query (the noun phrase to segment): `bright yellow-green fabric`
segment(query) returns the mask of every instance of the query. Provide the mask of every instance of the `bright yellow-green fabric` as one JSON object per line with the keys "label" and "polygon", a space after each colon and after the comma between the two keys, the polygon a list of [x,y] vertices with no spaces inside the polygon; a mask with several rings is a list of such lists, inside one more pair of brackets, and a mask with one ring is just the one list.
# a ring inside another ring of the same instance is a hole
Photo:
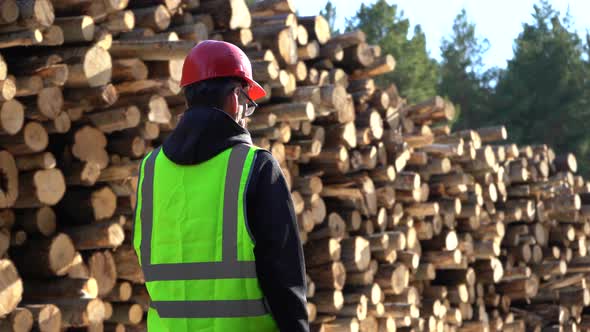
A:
{"label": "bright yellow-green fabric", "polygon": [[[228,149],[211,159],[198,165],[184,166],[175,164],[167,158],[162,149],[154,162],[153,222],[151,254],[151,264],[206,262],[222,261],[223,209],[226,172],[231,149]],[[146,286],[153,301],[176,301],[233,300],[262,299],[263,295],[256,278],[245,278],[241,279],[223,279],[156,281],[147,282]],[[205,331],[217,332],[234,331],[279,331],[270,315],[242,318],[160,318],[154,308],[148,311],[148,332]],[[238,224],[237,237],[238,261],[254,261],[254,245],[246,226],[244,196],[256,148],[251,148],[249,152],[241,175],[238,206]],[[138,194],[134,246],[140,257],[141,229],[141,186],[143,182],[143,171],[147,155],[142,164],[141,177],[138,184]]]}

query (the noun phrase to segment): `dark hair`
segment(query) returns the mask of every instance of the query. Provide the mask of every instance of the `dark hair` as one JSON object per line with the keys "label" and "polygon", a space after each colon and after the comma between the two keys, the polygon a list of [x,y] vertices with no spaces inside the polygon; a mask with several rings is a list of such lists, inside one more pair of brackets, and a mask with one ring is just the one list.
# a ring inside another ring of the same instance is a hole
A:
{"label": "dark hair", "polygon": [[202,106],[223,109],[225,99],[232,91],[236,84],[242,84],[240,79],[232,77],[222,77],[207,80],[191,84],[185,87],[184,88],[184,93],[187,104],[190,107]]}

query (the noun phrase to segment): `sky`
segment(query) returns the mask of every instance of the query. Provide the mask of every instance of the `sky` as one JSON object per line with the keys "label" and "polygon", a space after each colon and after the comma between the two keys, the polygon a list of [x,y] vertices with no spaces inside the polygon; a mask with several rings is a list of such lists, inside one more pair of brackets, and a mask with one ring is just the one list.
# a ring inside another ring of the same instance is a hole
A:
{"label": "sky", "polygon": [[[489,39],[490,47],[483,59],[485,68],[497,67],[505,68],[508,60],[513,56],[513,42],[522,30],[522,24],[532,22],[533,5],[539,2],[536,0],[388,0],[388,2],[397,4],[412,25],[421,24],[427,39],[427,47],[430,53],[435,59],[440,60],[440,46],[442,38],[451,35],[454,18],[462,8],[466,9],[469,20],[476,24],[476,32],[480,37]],[[590,0],[549,0],[553,7],[563,15],[569,10],[573,20],[573,26],[583,37],[590,28]],[[336,6],[336,27],[342,29],[345,25],[345,19],[354,16],[362,3],[371,4],[376,0],[331,0]],[[328,0],[293,0],[300,15],[316,15],[325,5]]]}

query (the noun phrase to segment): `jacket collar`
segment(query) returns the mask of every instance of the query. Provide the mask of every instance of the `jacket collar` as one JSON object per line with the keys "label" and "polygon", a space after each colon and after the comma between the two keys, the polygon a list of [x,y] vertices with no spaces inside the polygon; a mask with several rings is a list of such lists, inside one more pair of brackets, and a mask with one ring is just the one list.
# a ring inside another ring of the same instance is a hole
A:
{"label": "jacket collar", "polygon": [[210,159],[225,150],[237,144],[245,144],[252,145],[251,137],[249,132],[238,124],[227,114],[223,111],[215,108],[201,107],[194,107],[187,110],[178,124],[176,128],[165,140],[163,144],[163,150],[166,156],[175,163],[182,165],[189,165],[201,163]]}

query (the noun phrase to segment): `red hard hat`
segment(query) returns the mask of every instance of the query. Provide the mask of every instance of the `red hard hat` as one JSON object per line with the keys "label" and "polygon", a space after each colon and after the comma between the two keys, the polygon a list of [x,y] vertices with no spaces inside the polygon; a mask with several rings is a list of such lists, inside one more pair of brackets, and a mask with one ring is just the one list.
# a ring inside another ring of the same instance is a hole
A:
{"label": "red hard hat", "polygon": [[265,96],[266,92],[258,83],[253,80],[251,64],[247,56],[241,49],[234,45],[223,41],[207,40],[201,42],[192,49],[184,60],[180,85],[183,87],[190,84],[214,78],[223,77],[237,77],[242,79],[247,82],[249,86],[248,93],[251,99],[255,100]]}

